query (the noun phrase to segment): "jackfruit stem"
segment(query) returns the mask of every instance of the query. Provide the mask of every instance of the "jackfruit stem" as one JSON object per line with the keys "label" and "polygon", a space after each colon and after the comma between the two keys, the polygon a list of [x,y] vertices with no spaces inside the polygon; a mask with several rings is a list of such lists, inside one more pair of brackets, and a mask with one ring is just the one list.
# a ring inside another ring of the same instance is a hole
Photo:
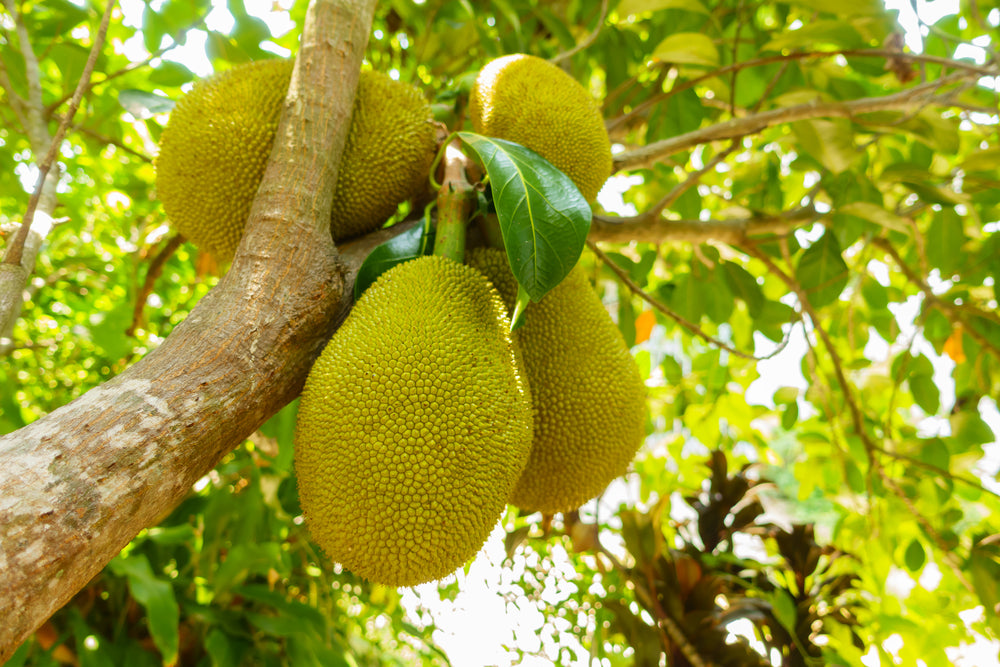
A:
{"label": "jackfruit stem", "polygon": [[457,140],[448,146],[445,152],[445,170],[443,182],[437,194],[438,219],[433,254],[447,257],[459,263],[464,263],[466,235],[466,226],[477,205],[477,193],[467,178],[465,168],[466,155],[459,150]]}

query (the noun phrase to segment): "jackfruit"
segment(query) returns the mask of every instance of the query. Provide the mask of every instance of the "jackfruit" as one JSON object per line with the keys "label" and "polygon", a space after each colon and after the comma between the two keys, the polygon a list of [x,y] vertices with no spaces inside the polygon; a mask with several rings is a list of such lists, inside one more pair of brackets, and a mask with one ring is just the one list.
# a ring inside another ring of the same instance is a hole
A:
{"label": "jackfruit", "polygon": [[[271,150],[294,63],[290,60],[266,60],[238,66],[199,82],[177,103],[164,130],[156,163],[158,193],[172,226],[195,244],[227,262],[235,253]],[[340,166],[331,217],[331,230],[335,241],[378,229],[395,211],[398,204],[418,193],[428,174],[436,142],[430,106],[417,89],[375,71],[361,72],[348,136]]]}
{"label": "jackfruit", "polygon": [[308,375],[298,411],[295,457],[301,504],[313,538],[331,558],[361,577],[390,586],[413,586],[449,575],[477,553],[505,510],[506,501],[527,460],[532,438],[531,400],[509,332],[509,321],[501,298],[480,272],[444,257],[426,256],[394,266],[366,290],[341,328],[336,332]]}
{"label": "jackfruit", "polygon": [[[624,473],[645,437],[646,394],[643,379],[619,331],[578,264],[561,283],[538,302],[527,305],[524,325],[513,333],[521,352],[535,412],[535,429],[530,459],[508,502],[520,508],[549,514],[572,510],[601,493],[612,480]],[[468,263],[486,274],[500,292],[508,308],[512,308],[517,296],[517,284],[503,251],[479,248],[468,252]]]}
{"label": "jackfruit", "polygon": [[522,54],[514,54],[495,59],[482,68],[473,86],[470,98],[469,114],[476,133],[516,142],[536,152],[570,177],[588,202],[592,202],[611,173],[613,164],[610,143],[599,105],[583,86],[558,67],[538,57]]}

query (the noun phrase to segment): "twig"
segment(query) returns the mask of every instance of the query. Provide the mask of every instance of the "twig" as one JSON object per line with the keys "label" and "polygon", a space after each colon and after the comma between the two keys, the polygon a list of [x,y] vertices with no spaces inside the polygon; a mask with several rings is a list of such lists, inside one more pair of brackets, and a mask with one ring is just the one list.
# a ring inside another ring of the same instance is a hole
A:
{"label": "twig", "polygon": [[650,144],[640,148],[617,154],[614,159],[614,171],[645,168],[666,156],[709,142],[736,139],[760,132],[775,125],[822,117],[841,117],[851,119],[858,115],[877,111],[896,110],[903,111],[929,103],[936,97],[945,97],[935,92],[942,87],[965,79],[969,73],[953,75],[891,95],[858,99],[845,102],[815,102],[775,109],[713,125]]}
{"label": "twig", "polygon": [[711,171],[738,147],[738,142],[734,141],[731,146],[720,152],[706,165],[688,175],[686,179],[670,190],[662,199],[649,209],[635,216],[611,218],[618,224],[640,225],[658,219],[663,211],[672,205],[688,190],[700,180],[703,175]]}
{"label": "twig", "polygon": [[875,443],[864,427],[863,415],[844,372],[842,362],[826,331],[818,325],[819,320],[804,291],[798,283],[773,263],[771,259],[757,248],[749,248],[750,253],[759,259],[795,293],[803,310],[813,323],[813,327],[820,337],[832,361],[835,375],[839,384],[850,413],[854,428],[865,448],[871,469],[893,493],[899,497],[910,512],[935,542],[948,565],[962,585],[972,593],[974,590],[945,544],[941,536],[894,481],[886,473],[875,454],[883,449]]}
{"label": "twig", "polygon": [[893,245],[884,237],[873,239],[872,243],[889,254],[909,281],[915,284],[922,293],[928,305],[943,311],[951,316],[964,325],[964,331],[985,349],[1000,360],[1000,349],[973,327],[963,315],[965,313],[1000,324],[1000,319],[997,315],[968,304],[960,305],[941,298],[935,294],[928,284],[907,265]]}
{"label": "twig", "polygon": [[842,56],[870,57],[928,63],[987,76],[998,76],[998,70],[962,61],[921,54],[913,54],[884,49],[849,49],[837,51],[819,51],[799,52],[772,56],[733,63],[716,69],[700,76],[678,84],[668,91],[656,95],[638,105],[626,114],[608,121],[607,126],[610,132],[656,105],[677,94],[693,87],[704,81],[745,69],[777,63],[787,63],[798,60],[815,59]]}
{"label": "twig", "polygon": [[181,234],[175,234],[156,255],[150,263],[142,288],[138,294],[134,308],[132,321],[125,335],[131,337],[142,322],[144,306],[149,295],[152,291],[156,280],[162,272],[164,264],[176,250],[185,240]]}
{"label": "twig", "polygon": [[599,18],[596,27],[585,38],[572,48],[551,58],[550,62],[557,64],[590,46],[596,39],[603,27],[606,16],[609,8],[609,4],[608,0],[602,0],[600,10]]}
{"label": "twig", "polygon": [[110,0],[106,7],[99,29],[67,113],[60,124],[56,134],[52,137],[47,154],[38,165],[39,173],[35,188],[30,199],[20,228],[8,247],[3,263],[20,265],[23,250],[46,179],[54,163],[69,124],[78,108],[86,86],[89,81],[106,36],[112,11],[117,4],[117,0]]}
{"label": "twig", "polygon": [[774,351],[767,355],[759,357],[738,350],[722,341],[707,334],[701,328],[687,320],[647,293],[639,286],[592,241],[587,239],[587,245],[595,254],[626,286],[630,291],[644,300],[654,308],[674,321],[689,332],[711,344],[739,357],[751,360],[759,361],[768,359],[777,355],[786,347],[790,339],[791,327],[786,334],[784,339]]}

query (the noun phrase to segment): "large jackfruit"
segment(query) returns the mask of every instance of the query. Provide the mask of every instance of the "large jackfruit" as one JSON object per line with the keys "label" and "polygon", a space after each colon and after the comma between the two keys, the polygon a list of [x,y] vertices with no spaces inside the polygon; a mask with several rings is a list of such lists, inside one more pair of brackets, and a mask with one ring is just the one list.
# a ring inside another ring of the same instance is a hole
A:
{"label": "large jackfruit", "polygon": [[[613,479],[623,474],[645,437],[645,386],[638,369],[620,333],[588,281],[579,265],[539,302],[527,305],[524,325],[513,334],[520,348],[535,410],[535,432],[530,459],[509,501],[519,508],[550,513],[573,510],[602,492]],[[479,248],[468,252],[469,264],[485,273],[502,295],[508,307],[513,307],[518,287],[503,251]]]}
{"label": "large jackfruit", "polygon": [[538,57],[522,54],[514,54],[495,59],[481,69],[471,92],[469,112],[475,132],[519,143],[536,152],[570,177],[588,202],[592,202],[611,173],[612,161],[610,142],[598,104],[584,87],[558,67]]}
{"label": "large jackfruit", "polygon": [[[293,65],[291,60],[265,60],[238,66],[199,82],[177,103],[163,132],[156,162],[158,192],[172,226],[196,245],[226,261],[234,256],[272,148],[282,104],[288,89]],[[336,241],[376,229],[394,213],[398,204],[418,193],[427,177],[436,141],[430,106],[416,88],[377,72],[363,71],[360,78],[334,196],[330,227]]]}
{"label": "large jackfruit", "polygon": [[309,374],[298,411],[295,457],[301,503],[314,540],[336,561],[360,576],[380,584],[409,586],[444,577],[475,556],[500,518],[510,493],[527,460],[532,434],[531,400],[508,329],[509,325],[502,299],[480,272],[444,257],[428,256],[400,264],[386,272],[364,293],[341,328],[336,332]]}

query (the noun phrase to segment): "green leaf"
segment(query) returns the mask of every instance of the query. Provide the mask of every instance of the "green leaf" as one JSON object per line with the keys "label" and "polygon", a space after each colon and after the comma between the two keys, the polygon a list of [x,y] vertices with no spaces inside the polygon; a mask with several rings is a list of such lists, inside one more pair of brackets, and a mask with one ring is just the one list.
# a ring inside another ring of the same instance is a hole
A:
{"label": "green leaf", "polygon": [[119,92],[118,99],[121,106],[137,119],[145,119],[159,113],[163,113],[172,110],[176,102],[170,98],[157,94],[135,89],[124,89]]}
{"label": "green leaf", "polygon": [[764,303],[764,297],[759,285],[754,277],[741,266],[733,262],[727,261],[721,264],[728,285],[732,295],[744,301],[751,317],[756,318],[760,313]]}
{"label": "green leaf", "polygon": [[799,143],[800,150],[812,157],[833,173],[838,174],[849,169],[859,154],[854,142],[853,132],[849,121],[842,119],[815,119],[796,122],[791,125],[792,130]]}
{"label": "green leaf", "polygon": [[674,33],[659,43],[652,53],[652,58],[666,63],[700,65],[714,67],[719,64],[719,56],[715,45],[711,38],[701,33]]}
{"label": "green leaf", "polygon": [[828,229],[822,237],[805,251],[799,261],[796,273],[798,281],[808,294],[810,302],[814,308],[820,308],[836,300],[848,282],[848,268],[841,255],[841,250],[834,234]]}
{"label": "green leaf", "polygon": [[908,378],[908,383],[915,402],[927,414],[931,416],[935,415],[938,411],[940,407],[940,391],[932,376],[926,375],[917,375]]}
{"label": "green leaf", "polygon": [[512,142],[459,131],[458,136],[476,155],[488,174],[498,218],[511,267],[518,282],[536,302],[559,283],[576,264],[582,251],[591,222],[592,213],[589,205],[569,177],[531,150]]}
{"label": "green leaf", "polygon": [[976,410],[963,410],[952,414],[949,418],[951,429],[952,437],[956,443],[962,446],[962,451],[966,451],[973,447],[993,442],[995,437],[993,431]]}
{"label": "green leaf", "polygon": [[162,656],[164,664],[174,664],[177,660],[179,640],[179,609],[172,586],[168,581],[155,577],[146,556],[133,554],[127,557],[114,559],[110,565],[117,574],[127,577],[132,596],[146,609],[150,633]]}
{"label": "green leaf", "polygon": [[905,233],[909,233],[912,227],[905,219],[887,210],[882,206],[868,202],[857,201],[843,205],[838,209],[842,213],[857,216],[881,226],[889,230]]}
{"label": "green leaf", "polygon": [[620,16],[627,17],[646,12],[654,12],[669,9],[676,9],[705,14],[709,13],[708,9],[698,0],[624,0],[617,6],[617,11]]}
{"label": "green leaf", "polygon": [[920,570],[926,561],[926,557],[924,549],[918,540],[913,539],[908,546],[904,555],[904,563],[911,572],[916,572]]}
{"label": "green leaf", "polygon": [[942,277],[946,278],[957,272],[967,259],[961,249],[967,239],[965,235],[962,220],[956,211],[952,208],[947,208],[935,214],[934,218],[927,232],[925,245],[927,258],[931,265],[939,268],[942,273]]}
{"label": "green leaf", "polygon": [[354,297],[356,301],[378,277],[396,265],[416,258],[429,253],[433,247],[433,229],[426,231],[425,225],[417,224],[410,229],[376,247],[365,259],[358,271],[354,286]]}
{"label": "green leaf", "polygon": [[195,76],[193,72],[185,66],[176,62],[163,60],[156,68],[152,69],[148,79],[150,83],[162,86],[169,86],[173,87],[180,86],[193,80]]}

